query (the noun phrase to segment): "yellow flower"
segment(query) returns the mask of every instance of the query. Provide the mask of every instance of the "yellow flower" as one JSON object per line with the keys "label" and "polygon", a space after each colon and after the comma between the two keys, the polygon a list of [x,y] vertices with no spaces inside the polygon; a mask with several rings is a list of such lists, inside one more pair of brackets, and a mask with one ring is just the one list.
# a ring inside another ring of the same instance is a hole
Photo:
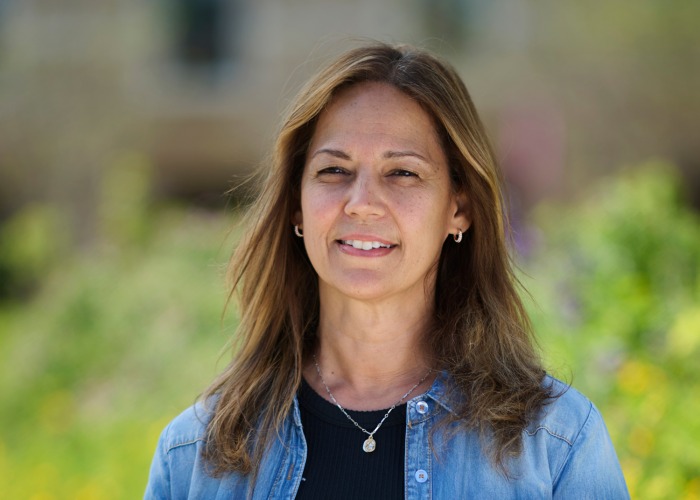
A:
{"label": "yellow flower", "polygon": [[627,360],[618,371],[617,376],[617,381],[622,391],[632,395],[641,395],[647,392],[653,384],[658,388],[664,386],[666,381],[666,377],[663,371],[651,364],[646,362],[634,360]]}

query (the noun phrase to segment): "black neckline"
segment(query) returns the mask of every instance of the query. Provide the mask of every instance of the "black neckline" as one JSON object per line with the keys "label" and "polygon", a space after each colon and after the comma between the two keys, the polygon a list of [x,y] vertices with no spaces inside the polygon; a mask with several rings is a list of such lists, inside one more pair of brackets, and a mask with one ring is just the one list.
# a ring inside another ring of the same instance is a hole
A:
{"label": "black neckline", "polygon": [[[345,427],[355,427],[353,423],[344,415],[337,406],[324,398],[313,389],[304,378],[302,382],[299,393],[299,403],[306,410],[312,413],[319,418],[334,425]],[[369,431],[372,431],[385,415],[389,408],[369,411],[350,410],[344,408],[349,415],[363,427]],[[405,425],[406,402],[394,408],[382,425],[383,428],[398,425]]]}

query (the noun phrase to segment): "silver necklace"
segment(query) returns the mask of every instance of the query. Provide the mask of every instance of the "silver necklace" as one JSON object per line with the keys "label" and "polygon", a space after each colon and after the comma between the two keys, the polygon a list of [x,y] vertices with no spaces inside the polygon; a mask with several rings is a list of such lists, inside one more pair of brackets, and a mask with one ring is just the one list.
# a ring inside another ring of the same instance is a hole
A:
{"label": "silver necklace", "polygon": [[430,369],[421,379],[421,380],[408,390],[395,404],[390,407],[372,432],[370,432],[364,428],[349,415],[346,411],[337,401],[331,392],[323,377],[315,353],[313,357],[314,362],[317,372],[322,383],[331,400],[352,423],[369,437],[364,441],[362,448],[367,454],[376,450],[376,442],[373,437],[395,407],[403,402],[416,388],[424,382],[432,371]]}

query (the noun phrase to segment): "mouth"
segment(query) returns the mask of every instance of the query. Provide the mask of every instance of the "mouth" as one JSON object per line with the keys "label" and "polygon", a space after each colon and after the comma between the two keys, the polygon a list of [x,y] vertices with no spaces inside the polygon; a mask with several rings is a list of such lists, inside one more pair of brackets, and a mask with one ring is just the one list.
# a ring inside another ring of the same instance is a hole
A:
{"label": "mouth", "polygon": [[350,240],[338,240],[341,244],[351,246],[356,249],[368,251],[369,250],[381,248],[392,248],[397,245],[388,244],[377,241]]}

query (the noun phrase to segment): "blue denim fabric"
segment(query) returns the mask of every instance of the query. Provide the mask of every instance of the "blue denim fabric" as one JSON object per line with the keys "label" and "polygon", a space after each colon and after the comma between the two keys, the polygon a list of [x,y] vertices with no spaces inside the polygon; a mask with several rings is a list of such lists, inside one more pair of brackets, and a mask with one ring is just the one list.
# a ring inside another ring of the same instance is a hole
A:
{"label": "blue denim fabric", "polygon": [[[540,418],[530,424],[523,434],[523,453],[508,464],[509,478],[493,467],[476,432],[440,426],[434,431],[431,451],[430,434],[437,421],[451,411],[451,403],[446,391],[449,378],[442,373],[429,391],[410,400],[407,405],[405,469],[405,498],[409,500],[426,499],[450,500],[472,498],[527,499],[628,499],[629,495],[617,458],[601,415],[592,403],[577,391],[548,376],[544,383],[553,385],[555,393],[567,391],[544,409]],[[297,400],[264,458],[253,490],[247,477],[235,473],[214,479],[206,473],[206,466],[201,457],[208,414],[202,405],[191,407],[171,422],[161,435],[153,461],[145,499],[293,499],[302,478],[306,456],[306,447]]]}

